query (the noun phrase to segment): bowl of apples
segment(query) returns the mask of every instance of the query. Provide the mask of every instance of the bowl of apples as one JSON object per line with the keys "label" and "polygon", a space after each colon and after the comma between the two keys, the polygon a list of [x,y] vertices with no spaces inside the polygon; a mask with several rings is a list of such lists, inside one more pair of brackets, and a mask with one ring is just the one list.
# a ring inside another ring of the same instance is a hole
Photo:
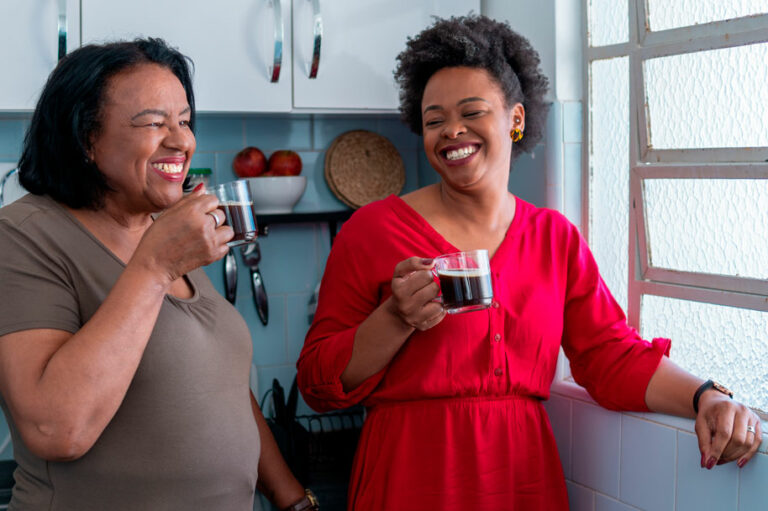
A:
{"label": "bowl of apples", "polygon": [[303,194],[306,188],[306,176],[299,175],[302,169],[302,163],[299,156],[295,151],[287,150],[276,151],[267,159],[261,151],[254,147],[247,147],[237,154],[233,162],[233,169],[237,176],[247,180],[250,188],[256,214],[273,214],[290,213]]}

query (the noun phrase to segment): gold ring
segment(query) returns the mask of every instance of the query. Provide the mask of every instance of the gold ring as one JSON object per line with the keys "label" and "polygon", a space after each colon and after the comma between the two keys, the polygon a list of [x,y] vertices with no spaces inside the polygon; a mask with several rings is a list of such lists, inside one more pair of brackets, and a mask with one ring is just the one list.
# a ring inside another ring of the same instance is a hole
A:
{"label": "gold ring", "polygon": [[206,214],[211,216],[214,220],[215,224],[215,229],[219,227],[220,225],[220,221],[215,213],[211,211],[210,211],[206,213]]}

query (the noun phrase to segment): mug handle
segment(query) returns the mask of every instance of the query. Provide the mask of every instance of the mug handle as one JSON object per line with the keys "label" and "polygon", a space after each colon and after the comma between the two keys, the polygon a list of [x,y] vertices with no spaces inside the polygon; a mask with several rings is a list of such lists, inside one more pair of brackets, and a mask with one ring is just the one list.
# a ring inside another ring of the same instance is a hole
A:
{"label": "mug handle", "polygon": [[440,290],[440,294],[435,298],[430,301],[438,303],[442,304],[444,303],[442,294],[442,290],[441,290],[439,277],[436,269],[436,265],[435,264],[430,270],[433,276],[433,280],[437,283],[438,287]]}

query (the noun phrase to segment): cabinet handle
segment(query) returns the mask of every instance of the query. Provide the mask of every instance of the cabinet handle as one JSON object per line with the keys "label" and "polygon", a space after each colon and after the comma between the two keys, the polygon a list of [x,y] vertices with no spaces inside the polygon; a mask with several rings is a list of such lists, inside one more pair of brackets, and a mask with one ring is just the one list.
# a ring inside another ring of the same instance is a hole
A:
{"label": "cabinet handle", "polygon": [[320,10],[319,0],[309,0],[312,2],[313,18],[313,52],[311,64],[309,71],[309,79],[316,79],[319,68],[321,53],[321,46],[323,31],[322,17]]}
{"label": "cabinet handle", "polygon": [[67,15],[66,11],[67,9],[66,0],[58,0],[58,60],[61,60],[67,54]]}
{"label": "cabinet handle", "polygon": [[274,12],[274,49],[273,64],[269,69],[270,80],[273,84],[279,81],[280,74],[282,63],[282,55],[284,35],[284,27],[282,17],[282,0],[270,0],[270,4],[273,8]]}

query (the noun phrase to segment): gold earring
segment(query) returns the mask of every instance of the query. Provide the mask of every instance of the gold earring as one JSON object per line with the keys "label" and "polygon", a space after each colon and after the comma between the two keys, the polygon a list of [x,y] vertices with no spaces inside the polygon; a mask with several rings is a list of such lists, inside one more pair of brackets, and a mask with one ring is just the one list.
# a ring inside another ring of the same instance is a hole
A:
{"label": "gold earring", "polygon": [[516,129],[511,130],[510,135],[511,138],[514,143],[519,142],[523,137],[523,132],[518,128],[514,128]]}

